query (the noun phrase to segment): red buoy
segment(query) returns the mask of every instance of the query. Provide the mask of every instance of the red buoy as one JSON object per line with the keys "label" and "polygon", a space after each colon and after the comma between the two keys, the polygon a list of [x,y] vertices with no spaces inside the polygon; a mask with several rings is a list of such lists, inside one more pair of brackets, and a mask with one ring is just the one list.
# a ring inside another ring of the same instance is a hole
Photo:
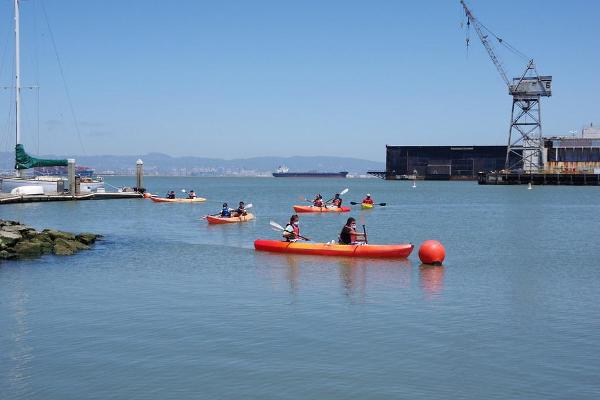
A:
{"label": "red buoy", "polygon": [[427,240],[421,244],[418,254],[420,259],[422,263],[426,264],[435,265],[441,265],[445,258],[445,250],[443,246],[439,241],[433,240]]}

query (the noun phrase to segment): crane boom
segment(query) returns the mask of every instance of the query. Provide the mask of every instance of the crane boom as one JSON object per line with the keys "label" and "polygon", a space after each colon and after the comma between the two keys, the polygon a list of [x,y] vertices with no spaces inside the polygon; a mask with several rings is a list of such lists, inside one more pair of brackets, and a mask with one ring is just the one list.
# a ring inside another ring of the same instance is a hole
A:
{"label": "crane boom", "polygon": [[500,61],[496,55],[491,45],[487,39],[488,35],[484,34],[481,24],[473,14],[466,4],[464,0],[459,0],[465,12],[467,19],[467,24],[472,24],[478,35],[488,54],[502,78],[506,85],[510,88],[511,82],[508,77]]}

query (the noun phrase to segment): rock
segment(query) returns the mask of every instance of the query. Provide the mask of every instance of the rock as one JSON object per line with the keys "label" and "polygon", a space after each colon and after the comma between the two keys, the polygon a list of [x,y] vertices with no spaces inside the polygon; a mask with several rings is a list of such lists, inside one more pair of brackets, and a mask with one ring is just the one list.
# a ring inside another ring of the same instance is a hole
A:
{"label": "rock", "polygon": [[81,233],[76,236],[76,239],[80,242],[84,244],[89,245],[93,244],[97,239],[102,237],[101,235],[97,235],[92,233]]}
{"label": "rock", "polygon": [[36,240],[32,240],[30,241],[21,241],[14,246],[14,251],[17,258],[28,258],[37,257],[43,254],[44,249],[41,242]]}
{"label": "rock", "polygon": [[0,251],[0,260],[5,260],[17,258],[15,254],[5,250],[1,250],[3,251]]}
{"label": "rock", "polygon": [[67,241],[60,239],[53,245],[53,253],[57,255],[71,255],[75,253],[75,250],[69,245]]}
{"label": "rock", "polygon": [[76,239],[74,234],[66,232],[55,230],[49,229],[45,229],[41,232],[46,234],[54,241],[57,239],[74,240]]}
{"label": "rock", "polygon": [[22,239],[22,235],[20,233],[16,232],[10,232],[2,230],[0,232],[0,242],[1,242],[6,246],[11,247],[15,245],[16,243]]}
{"label": "rock", "polygon": [[25,231],[29,231],[31,230],[35,231],[35,229],[26,225],[17,224],[15,225],[4,226],[1,230],[8,232],[17,232],[21,233]]}
{"label": "rock", "polygon": [[89,249],[89,246],[76,240],[69,240],[58,238],[54,242],[53,250],[55,254],[63,255],[67,254],[69,255],[74,253],[80,250]]}

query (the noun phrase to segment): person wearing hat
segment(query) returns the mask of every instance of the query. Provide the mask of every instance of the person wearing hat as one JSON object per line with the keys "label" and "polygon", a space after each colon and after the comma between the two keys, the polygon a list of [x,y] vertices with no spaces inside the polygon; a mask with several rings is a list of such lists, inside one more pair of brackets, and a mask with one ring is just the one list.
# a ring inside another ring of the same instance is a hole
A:
{"label": "person wearing hat", "polygon": [[371,197],[371,194],[369,193],[367,193],[365,198],[362,201],[363,204],[374,204],[374,202]]}

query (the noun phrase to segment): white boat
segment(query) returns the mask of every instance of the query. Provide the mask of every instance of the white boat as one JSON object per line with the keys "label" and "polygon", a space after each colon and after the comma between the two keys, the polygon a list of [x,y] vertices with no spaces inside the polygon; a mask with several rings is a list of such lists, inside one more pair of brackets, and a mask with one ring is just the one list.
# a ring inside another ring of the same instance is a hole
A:
{"label": "white boat", "polygon": [[[16,172],[15,176],[7,177],[0,177],[0,192],[9,193],[14,189],[25,186],[38,186],[42,187],[44,193],[62,193],[65,189],[69,189],[68,179],[63,176],[27,176],[24,171],[35,167],[58,166],[67,166],[67,160],[56,160],[38,159],[27,154],[21,142],[21,92],[20,69],[20,11],[19,13],[20,0],[14,0],[15,26],[15,119],[16,129],[15,166]],[[104,188],[104,181],[96,179],[81,179],[86,182],[81,182],[80,191],[85,192],[95,191],[99,188]]]}

